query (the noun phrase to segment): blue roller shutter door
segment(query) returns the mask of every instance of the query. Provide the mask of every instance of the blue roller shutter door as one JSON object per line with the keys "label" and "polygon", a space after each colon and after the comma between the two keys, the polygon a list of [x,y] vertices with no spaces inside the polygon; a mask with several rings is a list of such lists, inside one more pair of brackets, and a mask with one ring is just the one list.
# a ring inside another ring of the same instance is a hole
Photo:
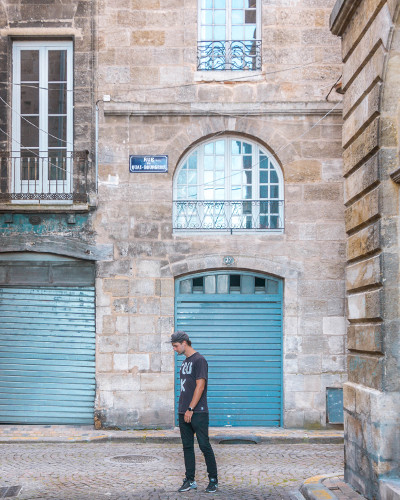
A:
{"label": "blue roller shutter door", "polygon": [[0,423],[59,424],[92,424],[94,413],[95,381],[95,294],[94,287],[46,287],[40,288],[8,287],[0,288]]}
{"label": "blue roller shutter door", "polygon": [[[282,399],[282,295],[280,286],[280,293],[274,296],[246,295],[223,295],[178,295],[176,306],[176,328],[187,331],[192,339],[194,348],[205,356],[209,364],[209,377],[208,398],[210,410],[210,426],[281,426]],[[179,397],[179,371],[182,356],[176,356],[176,404]]]}

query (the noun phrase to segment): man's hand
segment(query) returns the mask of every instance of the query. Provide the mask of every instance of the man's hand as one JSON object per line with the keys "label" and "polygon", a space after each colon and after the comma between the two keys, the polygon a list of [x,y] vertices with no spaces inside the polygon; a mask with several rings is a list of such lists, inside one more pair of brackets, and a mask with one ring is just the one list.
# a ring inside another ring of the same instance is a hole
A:
{"label": "man's hand", "polygon": [[193,412],[194,411],[191,411],[187,410],[184,415],[184,420],[186,423],[190,423],[192,418]]}

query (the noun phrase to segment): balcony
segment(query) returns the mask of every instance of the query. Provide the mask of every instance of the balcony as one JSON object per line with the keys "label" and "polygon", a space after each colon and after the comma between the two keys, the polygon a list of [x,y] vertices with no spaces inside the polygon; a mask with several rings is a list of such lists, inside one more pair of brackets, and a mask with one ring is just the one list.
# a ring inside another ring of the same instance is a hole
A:
{"label": "balcony", "polygon": [[55,204],[66,203],[88,203],[88,174],[89,164],[88,151],[80,151],[68,155],[62,154],[57,154],[48,157],[40,156],[15,156],[9,152],[0,152],[0,203],[20,203],[25,204],[30,203]]}
{"label": "balcony", "polygon": [[241,200],[237,201],[229,200],[206,201],[180,200],[174,201],[173,229],[177,232],[182,231],[232,231],[251,231],[282,232],[284,225],[284,218],[283,214],[284,204],[283,200]]}
{"label": "balcony", "polygon": [[201,71],[214,70],[222,71],[241,70],[257,71],[262,69],[261,52],[262,44],[261,40],[247,40],[243,41],[199,41],[197,52],[198,59],[197,70]]}

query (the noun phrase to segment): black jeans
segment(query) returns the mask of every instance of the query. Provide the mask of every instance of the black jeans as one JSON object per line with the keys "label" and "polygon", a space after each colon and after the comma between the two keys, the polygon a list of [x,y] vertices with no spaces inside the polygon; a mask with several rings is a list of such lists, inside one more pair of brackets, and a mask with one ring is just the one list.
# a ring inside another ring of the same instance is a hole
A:
{"label": "black jeans", "polygon": [[209,478],[217,479],[217,467],[214,453],[210,443],[208,434],[209,422],[209,413],[193,413],[190,424],[184,421],[184,414],[179,414],[179,426],[183,447],[186,472],[186,477],[190,480],[194,480],[195,476],[195,463],[194,440],[194,434],[196,433],[197,440],[200,448],[205,458]]}

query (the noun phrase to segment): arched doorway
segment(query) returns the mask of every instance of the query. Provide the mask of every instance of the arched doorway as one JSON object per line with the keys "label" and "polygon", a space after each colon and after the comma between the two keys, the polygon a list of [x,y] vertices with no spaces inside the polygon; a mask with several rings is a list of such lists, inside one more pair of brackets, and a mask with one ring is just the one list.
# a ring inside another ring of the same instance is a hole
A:
{"label": "arched doorway", "polygon": [[[187,276],[176,281],[175,328],[186,331],[192,340],[194,348],[206,357],[209,365],[209,376],[208,397],[211,426],[280,426],[282,422],[282,307],[283,283],[281,279],[271,276],[238,271],[227,271],[223,270]],[[179,371],[182,359],[176,355],[175,372],[176,377],[175,392],[176,406],[179,396]]]}

